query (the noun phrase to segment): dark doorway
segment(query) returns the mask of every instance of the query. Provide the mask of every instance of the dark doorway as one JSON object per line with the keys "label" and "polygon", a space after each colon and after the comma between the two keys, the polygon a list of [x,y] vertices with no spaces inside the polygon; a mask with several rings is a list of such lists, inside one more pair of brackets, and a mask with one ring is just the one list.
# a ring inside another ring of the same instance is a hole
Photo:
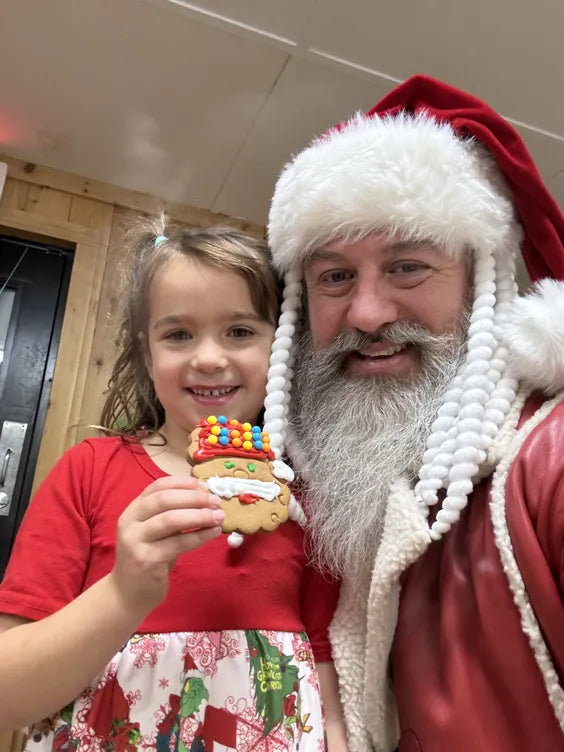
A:
{"label": "dark doorway", "polygon": [[29,501],[36,462],[44,424],[58,347],[73,258],[73,252],[51,246],[0,235],[0,525],[0,580],[3,576],[15,535]]}

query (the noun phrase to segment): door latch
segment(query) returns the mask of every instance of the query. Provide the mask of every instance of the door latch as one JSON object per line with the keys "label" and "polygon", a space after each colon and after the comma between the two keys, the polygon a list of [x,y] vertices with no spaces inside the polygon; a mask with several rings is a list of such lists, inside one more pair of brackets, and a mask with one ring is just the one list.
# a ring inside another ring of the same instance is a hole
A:
{"label": "door latch", "polygon": [[0,437],[0,516],[9,516],[23,446],[28,424],[14,421],[3,421]]}

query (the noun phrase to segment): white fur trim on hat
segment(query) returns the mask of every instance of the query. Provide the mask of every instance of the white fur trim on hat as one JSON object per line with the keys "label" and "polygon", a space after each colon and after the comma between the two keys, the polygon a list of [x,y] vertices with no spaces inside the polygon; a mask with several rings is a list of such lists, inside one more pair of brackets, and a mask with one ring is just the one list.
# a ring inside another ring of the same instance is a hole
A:
{"label": "white fur trim on hat", "polygon": [[508,347],[510,368],[513,375],[533,388],[540,389],[548,394],[553,394],[564,388],[564,283],[547,278],[537,283],[529,295],[514,300],[507,322],[500,326],[500,335]]}
{"label": "white fur trim on hat", "polygon": [[401,114],[393,118],[367,117],[359,113],[339,131],[334,131],[315,141],[286,166],[276,185],[269,217],[269,238],[275,264],[284,271],[301,262],[310,250],[338,238],[357,238],[382,230],[406,239],[433,240],[455,256],[468,248],[496,253],[509,247],[515,254],[521,236],[515,233],[515,213],[507,190],[491,156],[475,140],[458,138],[448,123],[440,123],[423,111],[415,116]]}

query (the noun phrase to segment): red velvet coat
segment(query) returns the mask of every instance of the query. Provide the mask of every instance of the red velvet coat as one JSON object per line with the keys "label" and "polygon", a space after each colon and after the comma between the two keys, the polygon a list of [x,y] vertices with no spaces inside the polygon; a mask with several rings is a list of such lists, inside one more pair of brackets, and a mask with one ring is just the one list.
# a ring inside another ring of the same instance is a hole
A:
{"label": "red velvet coat", "polygon": [[[397,627],[392,652],[392,676],[401,729],[400,752],[564,752],[564,736],[549,700],[543,676],[521,622],[495,540],[490,509],[491,478],[478,484],[462,517],[445,538],[431,546],[403,575]],[[564,404],[560,404],[526,439],[510,469],[505,490],[506,519],[514,554],[556,673],[553,682],[563,687],[564,661],[564,547]],[[539,403],[529,399],[524,417],[528,416]]]}

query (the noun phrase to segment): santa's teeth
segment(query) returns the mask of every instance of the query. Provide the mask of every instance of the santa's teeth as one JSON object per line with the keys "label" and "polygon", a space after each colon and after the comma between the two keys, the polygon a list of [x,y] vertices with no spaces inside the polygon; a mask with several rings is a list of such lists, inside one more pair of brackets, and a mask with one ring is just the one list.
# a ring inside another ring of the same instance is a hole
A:
{"label": "santa's teeth", "polygon": [[381,350],[377,353],[369,352],[364,352],[360,351],[360,354],[366,357],[389,357],[403,350],[408,345],[404,344],[392,346],[385,350]]}

